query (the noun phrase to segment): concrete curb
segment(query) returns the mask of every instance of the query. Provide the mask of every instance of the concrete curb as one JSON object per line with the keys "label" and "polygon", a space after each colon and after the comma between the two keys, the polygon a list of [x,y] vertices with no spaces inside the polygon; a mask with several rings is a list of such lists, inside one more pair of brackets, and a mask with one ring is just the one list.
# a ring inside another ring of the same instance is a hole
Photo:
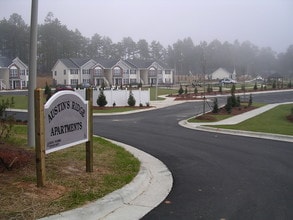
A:
{"label": "concrete curb", "polygon": [[163,163],[154,157],[142,151],[128,145],[116,141],[108,140],[122,147],[131,153],[140,160],[141,164],[140,170],[137,176],[133,179],[134,180],[122,188],[111,193],[93,203],[88,204],[82,207],[64,212],[49,217],[41,218],[44,220],[63,220],[96,219],[94,220],[101,219],[107,220],[114,219],[140,219],[163,201],[170,192],[173,184],[173,180],[171,172],[168,169]]}
{"label": "concrete curb", "polygon": [[223,120],[218,122],[196,123],[190,123],[186,120],[183,120],[178,123],[180,125],[187,128],[192,129],[210,132],[219,133],[242,136],[260,138],[280,141],[293,142],[293,136],[269,133],[257,132],[238,130],[229,129],[217,128],[205,126],[206,125],[228,125],[237,124],[250,118],[254,117],[279,105],[288,104],[292,104],[293,102],[285,102],[287,103],[270,104],[254,110]]}

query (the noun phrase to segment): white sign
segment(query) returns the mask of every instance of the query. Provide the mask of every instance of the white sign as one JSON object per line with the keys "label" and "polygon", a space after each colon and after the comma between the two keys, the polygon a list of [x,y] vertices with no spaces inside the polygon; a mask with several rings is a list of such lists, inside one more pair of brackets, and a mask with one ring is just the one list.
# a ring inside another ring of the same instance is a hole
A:
{"label": "white sign", "polygon": [[49,153],[88,141],[88,101],[85,101],[80,95],[73,91],[66,90],[64,91],[60,91],[54,94],[48,101],[45,105],[44,109],[45,115],[45,139],[46,153]]}

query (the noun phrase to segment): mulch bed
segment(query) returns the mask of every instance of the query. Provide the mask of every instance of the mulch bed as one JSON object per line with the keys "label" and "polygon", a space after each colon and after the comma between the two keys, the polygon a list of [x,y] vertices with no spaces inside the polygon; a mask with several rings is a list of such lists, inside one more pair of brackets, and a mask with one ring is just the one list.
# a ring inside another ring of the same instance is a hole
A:
{"label": "mulch bed", "polygon": [[210,121],[214,121],[218,120],[213,116],[218,115],[226,115],[228,114],[232,116],[238,115],[252,110],[258,108],[254,106],[241,105],[240,107],[236,107],[232,108],[232,110],[230,114],[228,113],[224,107],[223,108],[219,108],[219,112],[217,113],[209,112],[203,115],[201,115],[197,117],[196,118],[200,120]]}

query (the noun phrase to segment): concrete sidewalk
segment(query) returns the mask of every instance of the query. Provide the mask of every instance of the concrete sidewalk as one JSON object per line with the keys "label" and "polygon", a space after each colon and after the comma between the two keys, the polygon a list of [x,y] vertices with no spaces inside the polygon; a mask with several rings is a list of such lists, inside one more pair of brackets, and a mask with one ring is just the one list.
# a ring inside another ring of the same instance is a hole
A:
{"label": "concrete sidewalk", "polygon": [[231,125],[240,123],[246,120],[256,116],[262,113],[274,108],[279,105],[288,104],[292,104],[293,102],[285,102],[287,103],[269,104],[264,106],[248,112],[238,115],[216,122],[191,123],[188,123],[187,120],[183,120],[179,122],[180,125],[187,128],[205,131],[220,133],[235,135],[245,136],[275,140],[291,142],[293,142],[293,136],[287,135],[276,134],[259,132],[246,131],[238,130],[226,129],[216,128],[205,126],[206,125]]}

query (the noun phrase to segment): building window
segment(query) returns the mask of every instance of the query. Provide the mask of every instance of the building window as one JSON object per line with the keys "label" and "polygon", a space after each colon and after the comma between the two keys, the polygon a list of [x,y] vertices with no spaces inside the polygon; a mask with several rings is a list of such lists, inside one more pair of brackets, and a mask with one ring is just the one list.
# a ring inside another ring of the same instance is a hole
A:
{"label": "building window", "polygon": [[132,84],[136,84],[137,80],[136,82],[136,79],[130,79],[130,83]]}
{"label": "building window", "polygon": [[165,74],[171,74],[171,70],[165,70]]}
{"label": "building window", "polygon": [[156,76],[156,72],[157,72],[155,68],[150,68],[149,71],[149,76]]}
{"label": "building window", "polygon": [[25,76],[25,70],[20,70],[20,75]]}
{"label": "building window", "polygon": [[113,75],[121,75],[121,69],[119,67],[115,67],[113,70]]}
{"label": "building window", "polygon": [[102,74],[102,68],[98,67],[94,69],[94,75],[99,76],[103,75]]}
{"label": "building window", "polygon": [[131,69],[130,74],[136,74],[136,70],[132,70]]}
{"label": "building window", "polygon": [[13,78],[18,78],[18,70],[16,68],[12,68],[8,71],[10,72],[10,77]]}
{"label": "building window", "polygon": [[[66,75],[66,70],[64,70],[64,75]],[[55,74],[56,76],[56,72],[55,70]]]}
{"label": "building window", "polygon": [[83,79],[83,84],[90,84],[90,79]]}
{"label": "building window", "polygon": [[70,85],[78,85],[78,79],[71,79],[70,83],[72,84]]}
{"label": "building window", "polygon": [[70,69],[70,74],[74,75],[72,74],[78,74],[78,69]]}
{"label": "building window", "polygon": [[82,72],[84,74],[89,74],[89,69],[83,69]]}
{"label": "building window", "polygon": [[57,76],[57,71],[54,71],[54,75]]}

